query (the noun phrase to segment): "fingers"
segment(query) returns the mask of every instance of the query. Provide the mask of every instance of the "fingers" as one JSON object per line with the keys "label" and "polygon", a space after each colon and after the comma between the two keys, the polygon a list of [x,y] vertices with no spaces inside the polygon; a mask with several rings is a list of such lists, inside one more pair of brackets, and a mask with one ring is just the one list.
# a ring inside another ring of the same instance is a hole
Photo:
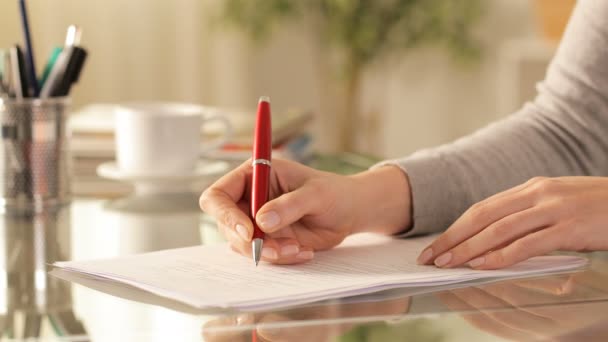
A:
{"label": "fingers", "polygon": [[[247,185],[252,173],[251,160],[248,160],[243,163],[216,181],[208,190],[219,191],[229,198],[235,203],[241,199],[247,189]],[[201,207],[204,207],[203,199],[201,198]],[[202,197],[205,195],[204,192]]]}
{"label": "fingers", "polygon": [[575,275],[557,275],[553,276],[534,279],[526,279],[515,281],[516,285],[523,288],[540,291],[556,296],[564,296],[572,294],[577,286],[577,283]]}
{"label": "fingers", "polygon": [[411,302],[410,297],[401,297],[380,302],[367,302],[343,304],[340,309],[340,317],[358,317],[381,316],[398,316],[408,314]]}
{"label": "fingers", "polygon": [[[240,314],[233,316],[227,316],[206,322],[202,329],[202,334],[204,341],[223,342],[237,342],[241,341],[248,342],[252,341],[252,336],[255,320],[254,316],[250,314]],[[251,325],[252,329],[243,329],[243,328]]]}
{"label": "fingers", "polygon": [[[262,261],[275,264],[295,264],[308,262],[314,258],[314,253],[313,249],[309,247],[301,246],[298,241],[292,238],[274,238],[267,236],[264,240],[261,259]],[[220,230],[228,241],[232,250],[248,258],[252,258],[252,248],[251,241],[245,240],[234,231],[224,226],[220,226]]]}
{"label": "fingers", "polygon": [[474,205],[461,216],[446,232],[441,235],[428,247],[419,255],[418,262],[421,264],[430,264],[434,262],[437,257],[478,233],[493,223],[511,214],[530,208],[533,204],[533,200],[532,196],[528,196],[524,186],[521,186],[496,195]]}
{"label": "fingers", "polygon": [[459,302],[459,306],[468,306],[474,313],[463,316],[467,321],[485,331],[517,341],[535,339],[535,331],[534,327],[541,325],[546,326],[550,321],[543,317],[539,317],[520,310],[499,298],[493,296],[478,288],[473,287],[450,291],[453,296],[452,301]]}
{"label": "fingers", "polygon": [[301,337],[303,332],[300,328],[296,327],[291,329],[287,324],[290,320],[289,318],[278,314],[271,313],[261,317],[256,326],[256,333],[265,341],[290,341],[294,334]]}
{"label": "fingers", "polygon": [[555,226],[550,228],[544,229],[523,237],[517,240],[503,248],[479,257],[470,261],[468,265],[472,268],[482,270],[487,269],[498,269],[513,265],[517,263],[525,260],[534,256],[542,255],[560,248],[563,235],[559,226]]}
{"label": "fingers", "polygon": [[493,223],[475,235],[437,257],[434,262],[436,266],[447,268],[461,265],[489,251],[498,249],[525,235],[538,230],[547,224],[548,220],[547,215],[548,210],[544,208],[534,207],[507,216]]}
{"label": "fingers", "polygon": [[[524,310],[515,303],[512,303],[503,298],[495,296],[481,288],[471,287],[452,291],[454,294],[478,310],[487,311],[488,315],[497,321],[505,325],[515,329],[531,332],[536,330],[535,328],[542,328],[551,327],[554,322],[549,318],[529,312]],[[499,310],[507,308],[516,310]]]}
{"label": "fingers", "polygon": [[[407,312],[411,300],[407,297],[376,303],[370,303],[328,304],[328,303],[297,309],[284,316],[271,313],[262,317],[259,322],[258,331],[259,336],[269,341],[300,341],[304,335],[307,341],[329,341],[351,329],[355,324],[347,322],[340,323],[336,322],[327,324],[333,320],[375,316],[390,316],[401,315]],[[322,323],[313,325],[309,324],[301,326],[291,324],[288,328],[283,322],[306,321],[316,321],[322,321]]]}
{"label": "fingers", "polygon": [[559,298],[551,294],[544,292],[519,286],[516,281],[510,280],[499,282],[478,287],[487,293],[503,300],[513,306],[518,308],[523,311],[532,312],[527,309],[534,309],[534,306],[550,304],[560,302]]}
{"label": "fingers", "polygon": [[264,246],[262,252],[262,260],[270,263],[286,265],[287,264],[297,264],[307,262],[314,258],[314,252],[312,248],[299,245],[297,240],[290,238],[264,238]]}
{"label": "fingers", "polygon": [[[272,313],[266,315],[261,318],[257,326],[257,334],[265,341],[273,342],[298,341],[328,341],[333,340],[338,336],[349,330],[353,325],[346,323],[325,322],[317,324],[286,324],[293,323],[293,317],[282,316],[277,314]],[[330,319],[338,317],[312,317],[319,319]]]}
{"label": "fingers", "polygon": [[443,291],[436,295],[451,311],[458,312],[473,312],[471,313],[463,313],[462,316],[465,320],[475,327],[481,330],[509,340],[518,341],[523,341],[530,336],[524,332],[508,327],[501,323],[490,317],[482,311],[475,313],[476,309],[465,300],[461,299],[451,291]]}
{"label": "fingers", "polygon": [[248,163],[245,163],[221,178],[201,195],[199,202],[201,209],[216,219],[218,223],[236,231],[245,238],[250,239],[253,233],[253,225],[247,214],[246,206],[241,208],[237,204],[242,198],[247,186],[247,181],[251,174],[251,168]]}
{"label": "fingers", "polygon": [[264,232],[269,233],[275,232],[294,223],[306,215],[310,215],[315,214],[325,209],[327,200],[322,198],[322,189],[314,183],[308,183],[303,186],[291,192],[286,193],[267,203],[259,210],[255,218],[258,225]]}
{"label": "fingers", "polygon": [[[275,171],[277,179],[275,193],[279,195],[276,199],[269,202],[261,208],[257,215],[258,225],[267,233],[275,232],[289,225],[305,215],[322,209],[322,201],[317,200],[323,195],[318,195],[325,189],[317,182],[309,182],[304,185],[304,181],[311,177],[311,170],[293,162],[278,159],[272,162],[275,169],[282,169],[282,174]],[[251,161],[247,161],[217,181],[202,194],[199,201],[201,209],[216,219],[219,223],[236,231],[246,240],[250,240],[253,234],[253,225],[249,216],[249,208],[244,203],[234,204],[244,199],[250,185],[250,179],[252,175]],[[289,189],[296,189],[288,193]]]}

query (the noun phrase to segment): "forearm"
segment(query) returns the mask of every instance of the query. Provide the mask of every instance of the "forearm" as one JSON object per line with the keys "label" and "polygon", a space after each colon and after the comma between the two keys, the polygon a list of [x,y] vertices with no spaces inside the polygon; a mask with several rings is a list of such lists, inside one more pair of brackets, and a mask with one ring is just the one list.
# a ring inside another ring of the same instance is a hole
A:
{"label": "forearm", "polygon": [[535,101],[507,119],[492,125],[472,135],[438,148],[422,151],[410,157],[383,163],[397,165],[407,173],[412,197],[412,228],[406,234],[418,234],[442,231],[473,204],[491,195],[524,182],[534,176],[607,175],[608,167],[608,31],[607,24],[608,6],[606,2],[581,1],[578,5],[559,50],[549,69],[546,79],[539,88],[539,94]]}

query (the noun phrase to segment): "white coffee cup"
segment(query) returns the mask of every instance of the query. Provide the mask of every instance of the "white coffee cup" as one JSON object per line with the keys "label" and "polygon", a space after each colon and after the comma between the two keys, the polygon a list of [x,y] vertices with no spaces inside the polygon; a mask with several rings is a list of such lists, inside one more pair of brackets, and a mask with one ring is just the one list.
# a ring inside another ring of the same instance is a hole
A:
{"label": "white coffee cup", "polygon": [[[159,102],[140,102],[119,105],[116,110],[115,117],[115,135],[117,164],[120,171],[129,174],[138,174],[155,176],[188,174],[193,172],[202,153],[221,147],[231,136],[232,129],[229,121],[219,113],[208,111],[204,107],[192,104]],[[201,145],[201,126],[213,121],[218,121],[224,125],[224,134],[213,141],[205,142]]]}

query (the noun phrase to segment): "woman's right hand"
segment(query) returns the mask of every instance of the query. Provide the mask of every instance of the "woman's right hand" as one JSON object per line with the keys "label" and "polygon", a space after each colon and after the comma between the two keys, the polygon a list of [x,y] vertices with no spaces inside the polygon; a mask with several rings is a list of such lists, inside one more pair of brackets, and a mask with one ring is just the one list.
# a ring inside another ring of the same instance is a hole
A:
{"label": "woman's right hand", "polygon": [[[269,193],[270,199],[257,213],[256,222],[266,234],[261,259],[271,263],[288,264],[306,262],[313,258],[315,251],[328,249],[337,245],[347,236],[356,232],[371,231],[392,234],[409,226],[409,189],[405,173],[396,167],[384,167],[352,176],[345,176],[319,171],[291,161],[275,159],[272,165]],[[217,220],[220,231],[234,250],[246,256],[251,257],[251,240],[254,225],[249,217],[249,202],[252,168],[249,160],[218,180],[201,195],[200,205],[203,210]]]}

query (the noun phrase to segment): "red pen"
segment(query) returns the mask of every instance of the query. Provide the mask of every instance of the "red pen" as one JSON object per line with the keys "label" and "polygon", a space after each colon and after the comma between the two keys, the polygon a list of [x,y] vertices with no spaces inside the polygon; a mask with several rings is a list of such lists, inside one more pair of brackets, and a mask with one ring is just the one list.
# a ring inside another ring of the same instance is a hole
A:
{"label": "red pen", "polygon": [[252,252],[254,261],[257,267],[260,259],[263,246],[264,233],[257,225],[255,219],[258,210],[268,201],[269,193],[269,184],[271,168],[271,120],[270,101],[268,97],[263,96],[259,99],[254,138],[252,163],[253,171],[252,176],[251,199],[251,216],[254,227],[254,231],[252,241]]}

